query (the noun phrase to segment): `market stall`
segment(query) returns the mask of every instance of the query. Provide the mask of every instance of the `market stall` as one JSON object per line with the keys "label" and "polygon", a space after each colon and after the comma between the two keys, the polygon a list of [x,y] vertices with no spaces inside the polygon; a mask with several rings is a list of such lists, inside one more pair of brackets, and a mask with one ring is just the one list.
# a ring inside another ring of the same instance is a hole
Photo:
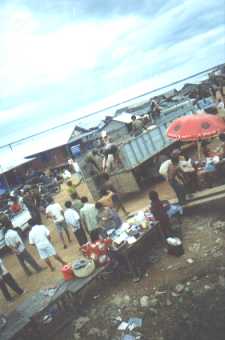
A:
{"label": "market stall", "polygon": [[[217,116],[210,115],[202,112],[193,115],[181,117],[173,121],[169,126],[167,130],[167,136],[171,139],[184,142],[196,142],[197,148],[197,160],[192,160],[192,162],[184,161],[182,168],[183,172],[193,181],[196,181],[195,188],[201,190],[207,187],[211,187],[214,185],[218,185],[219,173],[220,166],[225,163],[224,155],[214,152],[210,153],[208,149],[206,151],[206,141],[219,135],[225,133],[225,124],[224,120]],[[204,141],[205,153],[206,158],[202,159],[201,154],[201,148]]]}

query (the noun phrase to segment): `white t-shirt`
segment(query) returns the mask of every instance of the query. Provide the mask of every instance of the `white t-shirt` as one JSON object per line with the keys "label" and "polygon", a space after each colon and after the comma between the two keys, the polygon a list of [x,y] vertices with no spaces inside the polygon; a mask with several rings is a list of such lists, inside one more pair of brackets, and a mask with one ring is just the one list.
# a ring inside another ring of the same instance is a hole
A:
{"label": "white t-shirt", "polygon": [[62,176],[64,180],[70,179],[72,176],[69,170],[66,169],[63,173]]}
{"label": "white t-shirt", "polygon": [[167,181],[168,179],[168,170],[171,163],[172,165],[172,161],[169,159],[165,161],[164,161],[161,165],[159,169],[159,171],[160,175],[162,175]]}
{"label": "white t-shirt", "polygon": [[62,213],[62,208],[59,203],[53,203],[49,205],[48,205],[46,209],[46,214],[51,216],[52,217],[54,222],[62,222],[64,219],[64,217]]}
{"label": "white t-shirt", "polygon": [[[8,247],[12,247],[17,249],[16,250],[20,253],[22,253],[25,249],[24,243],[23,242],[18,233],[14,230],[11,229],[7,231],[5,235],[5,242]],[[19,242],[19,244],[16,248],[16,246]]]}
{"label": "white t-shirt", "polygon": [[39,249],[43,249],[49,247],[49,244],[51,247],[51,243],[48,238],[48,237],[50,234],[50,233],[47,227],[43,225],[34,225],[29,233],[29,243],[36,246],[38,250]]}
{"label": "white t-shirt", "polygon": [[78,213],[73,209],[71,208],[69,208],[65,210],[64,214],[66,223],[73,228],[74,232],[75,231],[79,229],[80,229],[80,217]]}

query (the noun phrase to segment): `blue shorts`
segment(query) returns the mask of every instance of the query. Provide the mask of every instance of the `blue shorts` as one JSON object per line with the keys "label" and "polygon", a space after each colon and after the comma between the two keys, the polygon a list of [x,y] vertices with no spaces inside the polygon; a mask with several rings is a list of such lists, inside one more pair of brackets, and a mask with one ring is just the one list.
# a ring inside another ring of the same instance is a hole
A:
{"label": "blue shorts", "polygon": [[68,228],[68,227],[65,221],[64,220],[60,222],[55,222],[56,228],[59,233],[60,233],[64,230],[67,230]]}

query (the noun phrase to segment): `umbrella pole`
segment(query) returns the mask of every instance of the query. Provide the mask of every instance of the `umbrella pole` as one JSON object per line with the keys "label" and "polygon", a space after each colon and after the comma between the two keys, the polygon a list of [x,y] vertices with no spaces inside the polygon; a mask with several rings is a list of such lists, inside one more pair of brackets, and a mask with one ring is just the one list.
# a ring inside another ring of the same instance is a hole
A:
{"label": "umbrella pole", "polygon": [[197,157],[200,162],[201,159],[201,143],[198,139],[197,144]]}

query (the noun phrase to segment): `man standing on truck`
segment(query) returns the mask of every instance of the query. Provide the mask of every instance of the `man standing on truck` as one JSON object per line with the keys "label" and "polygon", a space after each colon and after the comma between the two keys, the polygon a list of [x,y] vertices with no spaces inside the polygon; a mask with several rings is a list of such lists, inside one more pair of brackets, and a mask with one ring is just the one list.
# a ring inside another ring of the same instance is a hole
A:
{"label": "man standing on truck", "polygon": [[143,121],[141,119],[137,119],[135,115],[132,115],[131,120],[132,120],[131,125],[131,133],[133,136],[137,136],[141,134],[143,132],[144,126]]}
{"label": "man standing on truck", "polygon": [[18,260],[25,273],[28,277],[32,275],[32,271],[30,269],[27,265],[28,263],[38,274],[43,269],[35,260],[27,250],[22,240],[17,231],[12,228],[14,227],[8,226],[5,235],[5,241],[6,245],[10,248],[17,257]]}

